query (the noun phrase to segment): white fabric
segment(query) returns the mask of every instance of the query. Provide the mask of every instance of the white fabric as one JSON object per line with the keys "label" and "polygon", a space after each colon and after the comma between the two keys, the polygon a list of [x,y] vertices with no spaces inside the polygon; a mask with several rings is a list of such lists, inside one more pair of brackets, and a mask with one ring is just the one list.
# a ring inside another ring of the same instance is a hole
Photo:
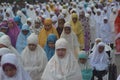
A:
{"label": "white fabric", "polygon": [[15,76],[11,77],[6,76],[2,68],[0,68],[0,80],[31,80],[30,76],[27,74],[21,66],[20,64],[19,66],[18,60],[16,56],[16,55],[9,53],[11,54],[7,54],[3,56],[1,60],[1,64],[2,66],[7,63],[14,64],[12,65],[16,66],[17,70],[17,72]]}
{"label": "white fabric", "polygon": [[57,50],[59,45],[59,48],[65,48],[67,50],[66,53],[65,57],[63,58],[62,59],[58,57],[56,52],[55,50],[55,54],[52,58],[48,63],[44,72],[42,76],[42,80],[82,80],[80,69],[78,64],[71,52],[71,51],[67,46],[68,43],[67,42],[64,38],[60,38],[60,39],[56,41],[55,47],[57,47]]}
{"label": "white fabric", "polygon": [[14,18],[14,15],[12,9],[8,8],[7,7],[6,12],[7,14],[8,12],[9,16],[10,17],[6,16],[6,13],[4,17],[6,19]]}
{"label": "white fabric", "polygon": [[98,17],[97,13],[94,17],[96,22],[96,38],[99,38],[100,31],[100,27],[102,23],[101,20],[102,22],[102,15],[99,15]]}
{"label": "white fabric", "polygon": [[118,80],[120,80],[120,74],[117,79]]}
{"label": "white fabric", "polygon": [[3,35],[0,39],[0,44],[3,44],[4,45],[12,51],[12,53],[14,53],[16,55],[20,62],[21,62],[21,58],[19,54],[15,48],[11,45],[11,43],[10,39],[8,35]]}
{"label": "white fabric", "polygon": [[91,12],[90,10],[91,14],[89,18],[90,27],[91,39],[91,43],[94,43],[94,41],[96,38],[96,21],[93,14],[92,15],[92,10]]}
{"label": "white fabric", "polygon": [[111,29],[109,23],[102,23],[100,27],[100,31],[99,29],[100,32],[99,37],[102,38],[102,41],[107,44],[111,43],[112,41],[112,39],[111,34],[112,36]]}
{"label": "white fabric", "polygon": [[21,12],[23,11],[18,10],[16,14],[21,17],[21,20],[22,24],[25,24],[27,20],[27,17]]}
{"label": "white fabric", "polygon": [[41,80],[41,77],[45,67],[47,63],[47,59],[45,51],[38,45],[38,41],[37,34],[36,36],[33,32],[28,38],[27,40],[29,45],[29,43],[33,44],[36,44],[37,46],[35,51],[33,51],[29,50],[28,46],[24,49],[21,56],[22,56],[23,64],[24,67],[27,72],[29,72],[29,73],[33,80]]}
{"label": "white fabric", "polygon": [[[34,25],[32,27],[32,32],[36,34],[37,36],[43,27],[42,20],[39,18],[38,18],[34,21]],[[36,28],[35,26],[35,22],[41,23],[40,24],[39,28]]]}
{"label": "white fabric", "polygon": [[30,9],[31,8],[34,10],[28,9],[27,14],[27,16],[32,18],[33,20],[33,22],[36,18],[37,17],[33,6],[34,5],[30,5]]}
{"label": "white fabric", "polygon": [[99,46],[104,46],[105,47],[105,44],[102,42],[100,42],[97,46],[95,50],[94,50],[92,54],[90,54],[89,59],[90,57],[90,62],[91,66],[97,70],[101,71],[104,70],[108,69],[108,65],[109,61],[108,60],[108,56],[106,52],[105,53],[105,48],[104,50],[102,53],[101,52],[100,54],[98,50]]}
{"label": "white fabric", "polygon": [[[114,25],[115,21],[116,17],[117,17],[117,11],[115,11],[116,13],[115,15],[113,12],[110,14],[109,22],[112,34],[111,33],[112,38],[112,42],[116,41],[115,40],[115,23]],[[112,10],[114,11],[114,9]]]}
{"label": "white fabric", "polygon": [[[71,33],[70,34],[66,34],[64,30],[63,28],[63,31],[60,37],[61,38],[63,38],[67,40],[69,44],[68,43],[69,47],[75,56],[76,58],[80,50],[79,49],[80,45],[77,38],[76,34],[72,31],[72,28],[71,31]],[[65,27],[70,27],[70,28],[72,27],[71,26],[69,22],[66,22],[64,26]]]}
{"label": "white fabric", "polygon": [[7,48],[0,48],[0,56],[2,56],[8,53],[11,53],[11,50]]}

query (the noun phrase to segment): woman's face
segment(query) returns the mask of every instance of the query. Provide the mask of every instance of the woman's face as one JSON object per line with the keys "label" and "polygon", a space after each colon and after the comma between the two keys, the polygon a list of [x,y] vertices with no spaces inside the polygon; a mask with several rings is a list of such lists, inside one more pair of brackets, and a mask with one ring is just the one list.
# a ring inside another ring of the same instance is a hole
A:
{"label": "woman's face", "polygon": [[11,15],[8,13],[6,13],[6,16],[9,17]]}
{"label": "woman's face", "polygon": [[55,43],[53,42],[49,42],[48,45],[50,48],[55,48]]}
{"label": "woman's face", "polygon": [[26,35],[29,33],[29,30],[22,30],[22,32],[25,36]]}
{"label": "woman's face", "polygon": [[59,19],[58,21],[59,27],[63,28],[64,26],[65,21],[63,19]]}
{"label": "woman's face", "polygon": [[32,51],[35,51],[37,47],[37,45],[35,44],[28,44],[28,48]]}
{"label": "woman's face", "polygon": [[109,21],[106,19],[104,19],[104,23],[107,23]]}
{"label": "woman's face", "polygon": [[45,23],[44,27],[46,31],[49,31],[51,29],[52,25],[51,24],[47,24],[47,26]]}
{"label": "woman's face", "polygon": [[98,51],[100,53],[102,53],[104,50],[104,46],[99,46]]}
{"label": "woman's face", "polygon": [[8,22],[8,26],[9,28],[13,28],[14,26],[12,22]]}
{"label": "woman's face", "polygon": [[77,22],[77,18],[72,18],[72,20],[75,24]]}
{"label": "woman's face", "polygon": [[40,28],[40,23],[39,22],[35,22],[35,28]]}
{"label": "woman's face", "polygon": [[29,21],[27,21],[27,23],[30,27],[32,23]]}
{"label": "woman's face", "polygon": [[0,32],[2,32],[6,34],[7,32],[7,28],[2,28],[1,27]]}
{"label": "woman's face", "polygon": [[66,27],[65,26],[64,31],[66,34],[70,34],[71,32],[71,28],[70,27]]}
{"label": "woman's face", "polygon": [[11,77],[15,76],[16,72],[17,74],[17,69],[9,65],[6,65],[4,68],[4,70],[5,74],[9,77]]}
{"label": "woman's face", "polygon": [[58,58],[59,57],[60,58],[64,58],[66,54],[66,49],[65,48],[61,48],[56,50]]}
{"label": "woman's face", "polygon": [[82,58],[80,58],[79,61],[79,63],[85,64],[87,61],[86,59]]}

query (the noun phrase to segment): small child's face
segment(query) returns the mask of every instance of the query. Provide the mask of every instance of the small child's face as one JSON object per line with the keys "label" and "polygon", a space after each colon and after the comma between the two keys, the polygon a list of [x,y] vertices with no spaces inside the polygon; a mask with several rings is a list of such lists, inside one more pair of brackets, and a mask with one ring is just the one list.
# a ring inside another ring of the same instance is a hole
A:
{"label": "small child's face", "polygon": [[81,58],[80,60],[79,58],[79,63],[85,64],[87,60],[83,58]]}
{"label": "small child's face", "polygon": [[35,51],[37,46],[38,45],[32,44],[28,44],[28,48],[32,51]]}
{"label": "small child's face", "polygon": [[35,28],[40,28],[40,24],[42,23],[35,22]]}
{"label": "small child's face", "polygon": [[64,30],[66,34],[70,34],[71,32],[71,28],[69,27],[65,27]]}
{"label": "small child's face", "polygon": [[26,35],[29,33],[29,30],[22,30],[22,32],[25,36]]}
{"label": "small child's face", "polygon": [[30,27],[32,23],[29,21],[27,21],[27,23]]}
{"label": "small child's face", "polygon": [[98,50],[100,54],[101,53],[104,51],[104,46],[99,46]]}
{"label": "small child's face", "polygon": [[9,65],[7,65],[4,67],[4,71],[6,75],[6,76],[11,77],[15,76],[16,72],[17,72],[16,68],[13,67]]}
{"label": "small child's face", "polygon": [[60,58],[64,58],[66,54],[66,49],[62,48],[56,50],[58,58],[59,57]]}
{"label": "small child's face", "polygon": [[2,28],[1,27],[0,32],[7,33],[7,29],[6,28]]}
{"label": "small child's face", "polygon": [[49,42],[48,45],[50,48],[55,48],[55,43],[53,42]]}

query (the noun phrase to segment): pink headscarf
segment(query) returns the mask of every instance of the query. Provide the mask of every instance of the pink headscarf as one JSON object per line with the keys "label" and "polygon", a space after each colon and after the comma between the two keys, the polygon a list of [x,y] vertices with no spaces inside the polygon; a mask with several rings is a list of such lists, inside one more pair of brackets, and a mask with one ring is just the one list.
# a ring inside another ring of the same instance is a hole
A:
{"label": "pink headscarf", "polygon": [[13,19],[10,19],[9,18],[8,23],[11,22],[13,23],[13,28],[9,28],[9,25],[8,28],[8,33],[7,33],[11,40],[12,45],[15,47],[16,46],[16,42],[18,35],[20,31],[20,30],[17,25]]}

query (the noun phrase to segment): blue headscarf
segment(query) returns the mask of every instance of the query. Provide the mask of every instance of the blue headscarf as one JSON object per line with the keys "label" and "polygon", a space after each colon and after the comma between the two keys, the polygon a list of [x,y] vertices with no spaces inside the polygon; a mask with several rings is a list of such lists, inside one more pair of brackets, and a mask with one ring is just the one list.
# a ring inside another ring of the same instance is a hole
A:
{"label": "blue headscarf", "polygon": [[55,45],[56,39],[57,41],[57,36],[54,34],[49,34],[48,38],[47,39],[46,45],[45,45],[44,49],[47,55],[48,60],[50,60],[52,56],[53,56],[55,52],[55,48],[50,48],[48,44],[49,42],[53,42]]}
{"label": "blue headscarf", "polygon": [[[18,51],[20,54],[23,50],[27,45],[27,38],[31,33],[28,25],[26,24],[25,23],[22,27],[21,31],[18,36],[16,46],[17,51]],[[25,36],[22,32],[22,30],[28,30],[30,32],[26,35]]]}
{"label": "blue headscarf", "polygon": [[20,30],[21,29],[23,24],[22,24],[20,16],[15,16],[14,19],[15,22],[18,22],[18,26]]}

